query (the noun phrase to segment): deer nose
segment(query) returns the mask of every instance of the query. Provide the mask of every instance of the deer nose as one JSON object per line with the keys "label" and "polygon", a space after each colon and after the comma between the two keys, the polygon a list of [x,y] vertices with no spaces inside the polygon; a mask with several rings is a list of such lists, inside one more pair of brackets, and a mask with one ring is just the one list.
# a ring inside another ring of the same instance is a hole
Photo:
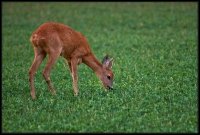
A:
{"label": "deer nose", "polygon": [[107,86],[109,90],[113,90],[113,87],[111,86]]}

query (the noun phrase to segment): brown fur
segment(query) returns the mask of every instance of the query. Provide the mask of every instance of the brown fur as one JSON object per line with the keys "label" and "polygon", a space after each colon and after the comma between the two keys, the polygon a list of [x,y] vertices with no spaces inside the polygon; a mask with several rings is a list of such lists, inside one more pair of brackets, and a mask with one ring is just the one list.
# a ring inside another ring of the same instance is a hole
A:
{"label": "brown fur", "polygon": [[48,22],[43,24],[37,29],[33,32],[30,38],[30,40],[32,44],[34,49],[35,57],[32,65],[29,71],[29,78],[31,90],[31,95],[34,100],[36,98],[35,93],[34,80],[34,76],[39,66],[47,54],[48,56],[48,60],[43,72],[44,79],[45,79],[48,85],[48,87],[51,92],[51,93],[55,94],[55,89],[54,89],[49,76],[50,76],[50,72],[53,65],[55,63],[59,56],[63,56],[68,62],[69,67],[72,75],[73,83],[74,94],[78,96],[78,90],[77,83],[78,79],[77,74],[77,65],[83,62],[84,63],[90,67],[95,72],[102,82],[106,88],[108,87],[112,87],[112,81],[113,80],[108,81],[105,76],[110,75],[112,80],[113,79],[113,74],[111,70],[111,68],[103,66],[95,57],[92,52],[87,41],[87,40],[82,34],[63,24],[51,22]]}

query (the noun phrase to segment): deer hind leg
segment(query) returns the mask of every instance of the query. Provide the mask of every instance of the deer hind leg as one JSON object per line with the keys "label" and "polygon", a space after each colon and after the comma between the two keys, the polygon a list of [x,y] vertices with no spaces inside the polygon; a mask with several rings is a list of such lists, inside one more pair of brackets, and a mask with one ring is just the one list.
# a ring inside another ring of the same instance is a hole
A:
{"label": "deer hind leg", "polygon": [[43,76],[48,86],[49,91],[54,95],[56,94],[56,92],[54,88],[50,79],[50,72],[52,68],[52,67],[55,63],[59,56],[60,56],[61,50],[57,51],[56,51],[49,53],[49,55],[47,63],[43,71]]}
{"label": "deer hind leg", "polygon": [[34,48],[35,57],[33,61],[32,65],[29,70],[29,81],[31,89],[30,92],[32,99],[35,99],[36,98],[35,93],[34,80],[34,76],[39,66],[42,62],[46,55],[46,53],[39,48]]}

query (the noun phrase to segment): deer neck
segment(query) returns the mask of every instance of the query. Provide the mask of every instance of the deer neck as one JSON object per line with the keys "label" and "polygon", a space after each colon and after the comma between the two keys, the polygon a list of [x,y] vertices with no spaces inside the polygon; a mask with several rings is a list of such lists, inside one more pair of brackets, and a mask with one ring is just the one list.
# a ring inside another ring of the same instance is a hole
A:
{"label": "deer neck", "polygon": [[102,65],[91,52],[89,55],[88,53],[88,55],[83,57],[83,63],[84,63],[88,66],[99,76],[100,76],[100,75],[103,71],[103,66]]}

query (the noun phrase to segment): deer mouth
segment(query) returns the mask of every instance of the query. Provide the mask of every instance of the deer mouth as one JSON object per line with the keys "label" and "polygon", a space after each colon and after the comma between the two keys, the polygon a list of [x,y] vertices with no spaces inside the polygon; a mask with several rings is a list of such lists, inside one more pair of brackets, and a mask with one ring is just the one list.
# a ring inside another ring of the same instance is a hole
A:
{"label": "deer mouth", "polygon": [[113,87],[109,86],[107,86],[107,89],[112,90],[113,90]]}

